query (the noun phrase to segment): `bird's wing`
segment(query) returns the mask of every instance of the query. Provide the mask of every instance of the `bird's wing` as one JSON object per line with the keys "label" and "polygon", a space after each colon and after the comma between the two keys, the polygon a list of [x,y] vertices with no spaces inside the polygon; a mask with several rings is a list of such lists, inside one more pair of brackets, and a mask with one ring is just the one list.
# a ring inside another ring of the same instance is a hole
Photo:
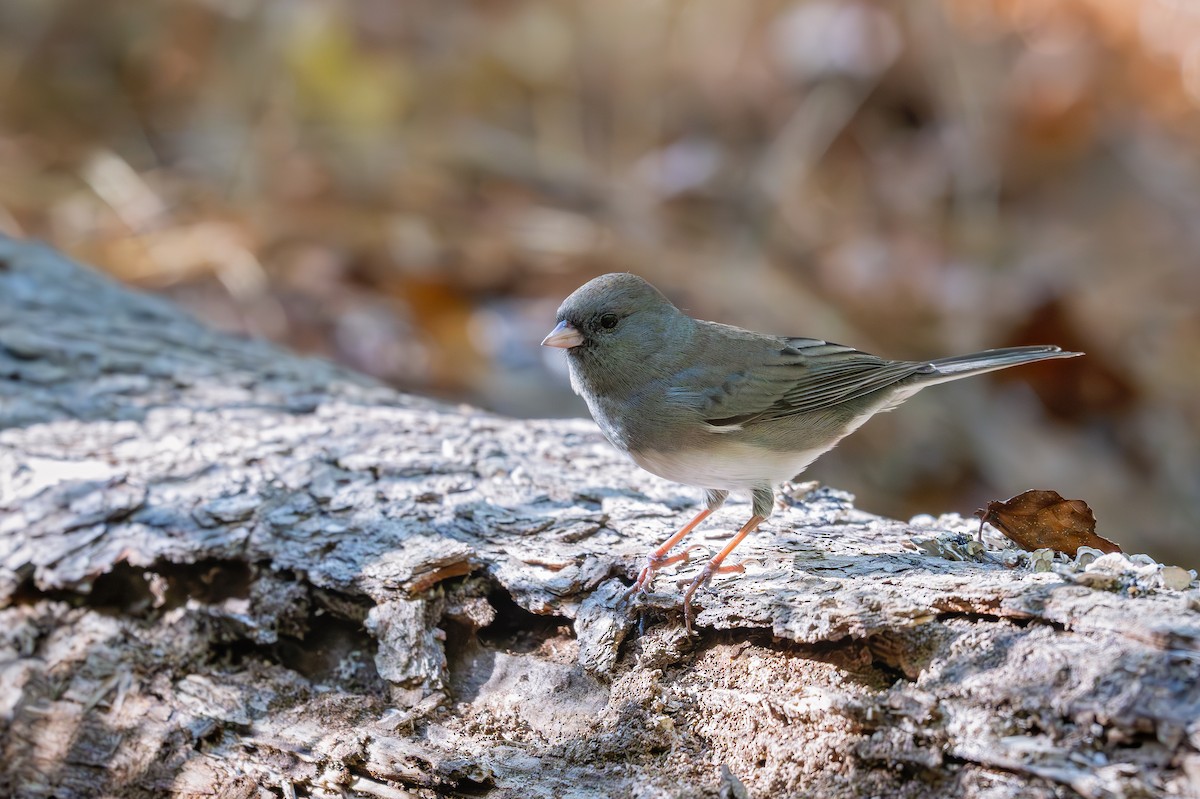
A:
{"label": "bird's wing", "polygon": [[933,372],[934,368],[927,363],[885,360],[844,346],[807,338],[762,338],[740,340],[735,344],[727,339],[713,346],[725,345],[739,351],[730,360],[739,365],[730,373],[708,384],[720,386],[703,393],[704,407],[698,408],[707,423],[717,427],[730,427],[828,409],[887,387],[916,374]]}

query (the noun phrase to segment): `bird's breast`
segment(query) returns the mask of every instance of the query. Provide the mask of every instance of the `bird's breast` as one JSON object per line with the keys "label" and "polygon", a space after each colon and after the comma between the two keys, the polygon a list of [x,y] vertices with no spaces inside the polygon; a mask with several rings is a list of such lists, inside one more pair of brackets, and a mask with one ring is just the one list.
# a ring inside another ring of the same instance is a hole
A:
{"label": "bird's breast", "polygon": [[714,435],[712,441],[703,446],[672,448],[631,450],[630,454],[637,464],[651,473],[672,481],[708,489],[749,490],[772,486],[796,476],[830,447],[797,451],[775,451],[750,443]]}

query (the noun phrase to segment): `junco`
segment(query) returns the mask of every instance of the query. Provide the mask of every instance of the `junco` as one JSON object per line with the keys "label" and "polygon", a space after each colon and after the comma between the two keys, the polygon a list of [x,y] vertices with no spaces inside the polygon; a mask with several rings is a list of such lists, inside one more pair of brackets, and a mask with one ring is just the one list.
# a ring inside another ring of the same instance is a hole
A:
{"label": "junco", "polygon": [[645,469],[664,478],[704,489],[706,507],[650,555],[630,594],[644,591],[658,568],[687,558],[687,552],[669,557],[668,552],[724,502],[730,491],[749,491],[754,513],[722,550],[712,558],[684,594],[685,623],[691,632],[693,594],[722,570],[722,562],[773,510],[775,485],[792,478],[876,413],[893,408],[926,386],[1035,361],[1081,355],[1052,346],[1004,348],[925,362],[888,360],[822,340],[768,335],[688,317],[643,278],[625,273],[603,275],[581,286],[559,306],[556,326],[541,344],[566,349],[572,387],[586,402],[595,421],[611,443]]}

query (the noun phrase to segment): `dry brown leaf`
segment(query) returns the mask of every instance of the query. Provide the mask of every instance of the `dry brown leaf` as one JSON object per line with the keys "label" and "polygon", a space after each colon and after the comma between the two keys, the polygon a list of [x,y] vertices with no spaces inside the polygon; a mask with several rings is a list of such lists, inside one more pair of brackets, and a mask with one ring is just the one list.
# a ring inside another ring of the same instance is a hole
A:
{"label": "dry brown leaf", "polygon": [[1081,546],[1088,546],[1106,553],[1122,551],[1119,546],[1095,533],[1095,517],[1087,503],[1078,499],[1067,500],[1054,490],[1028,490],[1005,501],[994,501],[976,512],[976,516],[995,527],[1028,552],[1046,547],[1074,557]]}

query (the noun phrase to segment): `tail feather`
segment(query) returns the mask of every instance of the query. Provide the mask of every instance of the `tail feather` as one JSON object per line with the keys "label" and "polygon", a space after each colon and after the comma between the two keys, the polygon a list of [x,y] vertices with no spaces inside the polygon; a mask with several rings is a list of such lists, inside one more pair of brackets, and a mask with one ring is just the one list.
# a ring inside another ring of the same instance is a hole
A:
{"label": "tail feather", "polygon": [[1077,357],[1085,353],[1066,351],[1056,346],[1025,346],[990,350],[938,359],[928,362],[932,369],[921,382],[927,385],[961,378],[1022,364],[1050,359]]}

